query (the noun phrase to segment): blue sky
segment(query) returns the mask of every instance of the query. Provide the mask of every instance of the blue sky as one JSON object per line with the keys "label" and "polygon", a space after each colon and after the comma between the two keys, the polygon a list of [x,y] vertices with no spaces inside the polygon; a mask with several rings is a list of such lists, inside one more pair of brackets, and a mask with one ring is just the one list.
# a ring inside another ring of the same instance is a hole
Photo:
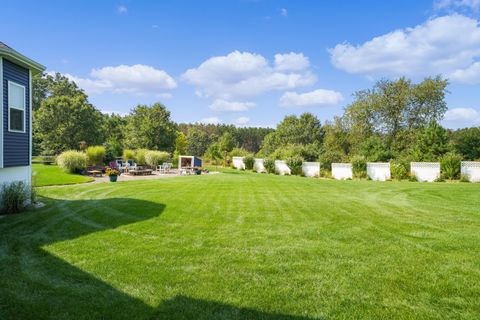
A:
{"label": "blue sky", "polygon": [[375,80],[383,77],[394,78],[404,75],[417,81],[426,76],[440,74],[451,79],[447,99],[449,110],[443,125],[454,128],[480,124],[480,0],[392,1],[282,1],[252,0],[210,1],[132,1],[12,1],[3,3],[0,24],[0,40],[46,66],[49,72],[58,71],[69,76],[85,89],[94,105],[104,112],[128,113],[136,104],[150,104],[156,101],[164,103],[172,113],[172,118],[179,122],[218,122],[242,125],[274,126],[287,114],[299,114],[306,111],[314,113],[323,121],[342,114],[344,108],[352,99],[352,92],[371,87]]}

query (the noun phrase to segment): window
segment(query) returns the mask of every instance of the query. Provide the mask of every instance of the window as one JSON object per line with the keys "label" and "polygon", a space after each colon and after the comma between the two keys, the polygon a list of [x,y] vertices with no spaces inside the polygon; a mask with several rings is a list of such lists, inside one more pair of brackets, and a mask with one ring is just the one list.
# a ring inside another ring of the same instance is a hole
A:
{"label": "window", "polygon": [[25,132],[25,87],[18,84],[12,82],[8,82],[8,111],[9,131],[18,132]]}

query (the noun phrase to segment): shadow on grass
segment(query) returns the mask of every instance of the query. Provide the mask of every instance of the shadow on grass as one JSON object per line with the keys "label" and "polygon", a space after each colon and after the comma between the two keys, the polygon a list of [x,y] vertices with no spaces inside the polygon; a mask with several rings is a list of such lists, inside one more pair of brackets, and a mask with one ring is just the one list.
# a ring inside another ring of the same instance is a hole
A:
{"label": "shadow on grass", "polygon": [[43,209],[25,214],[7,217],[0,219],[0,269],[2,273],[0,280],[0,319],[232,319],[274,319],[305,320],[309,318],[262,312],[252,309],[235,307],[230,305],[182,296],[177,296],[154,307],[121,291],[105,282],[53,255],[41,247],[61,241],[70,240],[93,233],[108,230],[158,217],[165,210],[165,205],[152,202],[125,198],[109,198],[111,199],[69,201],[65,200],[45,199],[47,206]]}

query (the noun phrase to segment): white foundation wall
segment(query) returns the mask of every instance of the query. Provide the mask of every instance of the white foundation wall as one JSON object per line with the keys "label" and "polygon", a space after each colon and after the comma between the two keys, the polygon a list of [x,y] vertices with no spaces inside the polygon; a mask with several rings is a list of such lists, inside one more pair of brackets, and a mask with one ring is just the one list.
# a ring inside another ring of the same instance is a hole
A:
{"label": "white foundation wall", "polygon": [[320,163],[318,162],[303,162],[302,165],[302,171],[304,176],[309,177],[318,177],[320,174]]}
{"label": "white foundation wall", "polygon": [[436,162],[411,162],[411,174],[416,177],[419,182],[432,182],[440,177],[440,163]]}
{"label": "white foundation wall", "polygon": [[480,162],[466,161],[462,162],[461,163],[461,174],[463,175],[467,175],[470,182],[480,182]]}
{"label": "white foundation wall", "polygon": [[243,157],[232,157],[232,163],[234,168],[242,170],[245,170],[245,166],[244,164]]}
{"label": "white foundation wall", "polygon": [[370,179],[378,181],[385,181],[390,179],[391,178],[390,169],[390,163],[367,163],[367,174]]}
{"label": "white foundation wall", "polygon": [[23,166],[19,167],[0,168],[0,184],[9,183],[18,181],[22,181],[29,185],[31,185],[32,177],[31,178],[32,173],[31,166]]}
{"label": "white foundation wall", "polygon": [[335,179],[339,180],[348,179],[352,179],[352,165],[349,163],[332,163],[332,175]]}
{"label": "white foundation wall", "polygon": [[280,175],[290,175],[291,173],[291,171],[289,167],[287,166],[285,161],[283,160],[276,160],[275,163],[275,171]]}
{"label": "white foundation wall", "polygon": [[262,173],[266,172],[266,170],[264,166],[264,159],[255,159],[254,166],[254,171],[256,171],[258,173]]}

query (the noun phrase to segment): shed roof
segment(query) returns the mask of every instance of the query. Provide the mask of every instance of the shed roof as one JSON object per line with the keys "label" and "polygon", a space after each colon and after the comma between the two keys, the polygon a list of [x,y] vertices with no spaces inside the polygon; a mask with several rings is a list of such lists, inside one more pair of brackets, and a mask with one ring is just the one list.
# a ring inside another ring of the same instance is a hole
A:
{"label": "shed roof", "polygon": [[34,73],[40,73],[44,71],[45,67],[42,65],[28,58],[4,43],[0,41],[0,56],[9,58],[12,61],[29,69]]}

